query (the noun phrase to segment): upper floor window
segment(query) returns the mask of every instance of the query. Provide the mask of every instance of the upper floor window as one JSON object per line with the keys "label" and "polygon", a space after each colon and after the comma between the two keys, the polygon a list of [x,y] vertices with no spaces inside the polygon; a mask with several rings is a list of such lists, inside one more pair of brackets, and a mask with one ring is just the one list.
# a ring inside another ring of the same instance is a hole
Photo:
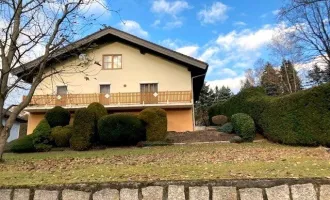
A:
{"label": "upper floor window", "polygon": [[67,86],[57,86],[57,95],[66,95],[67,93]]}
{"label": "upper floor window", "polygon": [[103,55],[103,69],[121,69],[122,67],[122,55]]}

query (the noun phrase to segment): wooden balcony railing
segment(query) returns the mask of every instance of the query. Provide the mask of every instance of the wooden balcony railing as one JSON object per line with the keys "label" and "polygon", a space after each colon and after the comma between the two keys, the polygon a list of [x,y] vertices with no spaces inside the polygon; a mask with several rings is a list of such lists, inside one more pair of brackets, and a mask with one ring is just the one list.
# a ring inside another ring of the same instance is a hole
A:
{"label": "wooden balcony railing", "polygon": [[132,93],[122,93],[100,94],[78,94],[56,95],[34,95],[30,103],[30,106],[55,106],[53,105],[64,106],[87,105],[94,102],[98,102],[104,105],[127,105],[150,104],[162,104],[185,103],[192,103],[192,93],[189,91],[166,91],[168,92],[146,93],[142,93],[138,92]]}

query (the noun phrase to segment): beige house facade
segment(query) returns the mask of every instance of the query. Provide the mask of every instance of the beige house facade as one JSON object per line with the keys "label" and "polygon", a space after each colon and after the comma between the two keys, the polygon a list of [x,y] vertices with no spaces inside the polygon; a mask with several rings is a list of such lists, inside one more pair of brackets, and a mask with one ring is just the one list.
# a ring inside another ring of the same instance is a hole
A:
{"label": "beige house facade", "polygon": [[[30,104],[26,109],[30,114],[28,120],[28,133],[32,133],[37,124],[43,119],[46,112],[58,104],[74,113],[76,109],[88,106],[91,102],[98,102],[104,105],[109,114],[121,112],[137,113],[147,107],[160,107],[166,110],[168,121],[168,131],[184,132],[194,130],[194,123],[193,102],[198,98],[208,66],[206,63],[173,51],[113,28],[106,28],[72,44],[53,56],[50,61],[45,75],[54,74],[44,80],[37,88]],[[24,66],[24,70],[15,70],[15,75],[24,76],[29,66],[33,66],[36,62],[32,61]],[[28,82],[33,82],[33,76],[24,78]]]}

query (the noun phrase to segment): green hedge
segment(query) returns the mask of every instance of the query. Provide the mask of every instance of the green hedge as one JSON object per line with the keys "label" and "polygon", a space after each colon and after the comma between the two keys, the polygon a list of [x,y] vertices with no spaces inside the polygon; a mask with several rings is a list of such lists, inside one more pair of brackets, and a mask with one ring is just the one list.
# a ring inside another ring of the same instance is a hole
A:
{"label": "green hedge", "polygon": [[[86,108],[82,108],[77,110],[76,111],[74,116],[73,129],[73,134],[70,140],[70,147],[75,150],[85,150],[89,148],[94,138],[95,126],[95,114],[91,111]],[[78,145],[76,144],[79,143]]]}
{"label": "green hedge", "polygon": [[113,114],[106,116],[102,117],[98,122],[98,127],[100,139],[100,142],[106,145],[116,146],[131,145],[136,145],[139,141],[144,141],[146,137],[144,125],[140,119],[138,119],[136,115],[130,114],[121,113],[119,114]]}
{"label": "green hedge", "polygon": [[146,108],[139,113],[138,117],[143,121],[146,123],[146,136],[147,141],[164,141],[167,135],[167,116],[166,111],[160,108]]}
{"label": "green hedge", "polygon": [[10,151],[16,153],[23,153],[34,152],[36,150],[33,143],[33,139],[31,135],[29,135],[15,140],[11,142],[10,147]]}
{"label": "green hedge", "polygon": [[68,125],[64,127],[58,126],[59,127],[54,127],[51,132],[51,135],[54,140],[57,147],[69,147],[70,143],[70,139],[73,133],[73,127],[74,126]]}
{"label": "green hedge", "polygon": [[320,86],[298,92],[293,94],[277,97],[271,97],[267,96],[262,88],[252,88],[244,90],[226,102],[217,104],[211,107],[209,111],[209,117],[221,114],[229,116],[238,113],[245,113],[251,116],[256,124],[259,132],[263,133],[266,137],[275,142],[293,145],[299,145],[314,146],[319,145],[330,146],[330,89],[330,84],[325,84]]}
{"label": "green hedge", "polygon": [[233,126],[231,122],[228,122],[226,123],[219,128],[217,129],[221,132],[226,133],[233,133]]}
{"label": "green hedge", "polygon": [[[33,141],[33,143],[35,146],[40,144],[51,145],[53,140],[51,136],[51,128],[47,121],[48,120],[42,119],[44,120],[41,120],[34,130],[31,136]],[[42,151],[42,148],[38,148],[38,151]]]}
{"label": "green hedge", "polygon": [[69,124],[70,120],[70,112],[63,108],[59,106],[57,106],[51,109],[45,114],[45,118],[48,122],[51,127],[52,128],[58,126],[65,126]]}
{"label": "green hedge", "polygon": [[231,122],[235,133],[240,136],[243,140],[244,141],[248,142],[252,142],[254,139],[256,135],[255,126],[253,119],[248,115],[243,113],[236,113],[238,114],[234,114],[231,118]]}
{"label": "green hedge", "polygon": [[94,113],[97,121],[102,117],[108,114],[107,111],[103,105],[97,102],[93,102],[95,103],[91,103],[87,108],[89,110]]}

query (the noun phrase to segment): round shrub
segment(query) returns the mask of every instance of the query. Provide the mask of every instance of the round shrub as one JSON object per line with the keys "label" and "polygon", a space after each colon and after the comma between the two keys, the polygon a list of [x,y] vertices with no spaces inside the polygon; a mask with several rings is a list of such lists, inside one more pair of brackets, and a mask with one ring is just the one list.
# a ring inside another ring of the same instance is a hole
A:
{"label": "round shrub", "polygon": [[73,134],[70,140],[70,147],[74,149],[75,150],[85,150],[89,148],[94,138],[95,126],[95,114],[86,108],[82,108],[77,110],[76,110],[74,118],[73,127]]}
{"label": "round shrub", "polygon": [[42,144],[47,144],[47,145],[52,143],[51,130],[51,128],[47,121],[48,120],[42,119],[34,130],[31,136],[33,141],[34,146],[35,145]]}
{"label": "round shrub", "polygon": [[72,135],[73,131],[73,126],[69,125],[64,127],[58,126],[53,128],[51,132],[51,135],[54,140],[57,147],[69,147],[70,145],[70,139]]}
{"label": "round shrub", "polygon": [[120,114],[113,114],[106,116],[102,117],[98,122],[98,127],[100,139],[101,142],[106,145],[118,146],[129,145],[136,145],[139,141],[144,141],[146,137],[145,134],[145,130],[144,125],[141,120],[137,118],[137,116],[130,114],[118,113]]}
{"label": "round shrub", "polygon": [[141,120],[145,122],[146,126],[146,136],[147,141],[164,141],[167,135],[167,115],[165,110],[160,108],[146,108],[140,112],[138,116]]}
{"label": "round shrub", "polygon": [[108,114],[107,111],[103,105],[97,102],[93,102],[95,103],[92,103],[86,108],[95,114],[96,121],[97,121],[102,117]]}
{"label": "round shrub", "polygon": [[236,113],[238,114],[234,114],[231,118],[231,121],[233,126],[234,132],[238,135],[244,140],[242,141],[251,142],[255,138],[256,134],[255,129],[255,125],[253,120],[249,115],[242,113]]}
{"label": "round shrub", "polygon": [[57,106],[49,110],[45,115],[45,117],[49,124],[52,128],[58,126],[65,126],[69,124],[70,120],[70,112],[63,108],[59,106]]}
{"label": "round shrub", "polygon": [[89,149],[91,144],[84,136],[78,135],[73,135],[70,140],[70,148],[77,151],[82,151],[87,150]]}
{"label": "round shrub", "polygon": [[35,150],[35,149],[31,135],[29,135],[18,139],[11,142],[11,147],[10,151],[17,153],[23,153],[34,152]]}
{"label": "round shrub", "polygon": [[212,123],[216,125],[221,126],[228,122],[228,120],[227,116],[223,115],[215,115],[217,116],[213,116],[212,119]]}
{"label": "round shrub", "polygon": [[228,122],[229,123],[226,123],[219,128],[219,131],[225,133],[233,133],[233,127],[232,123]]}

